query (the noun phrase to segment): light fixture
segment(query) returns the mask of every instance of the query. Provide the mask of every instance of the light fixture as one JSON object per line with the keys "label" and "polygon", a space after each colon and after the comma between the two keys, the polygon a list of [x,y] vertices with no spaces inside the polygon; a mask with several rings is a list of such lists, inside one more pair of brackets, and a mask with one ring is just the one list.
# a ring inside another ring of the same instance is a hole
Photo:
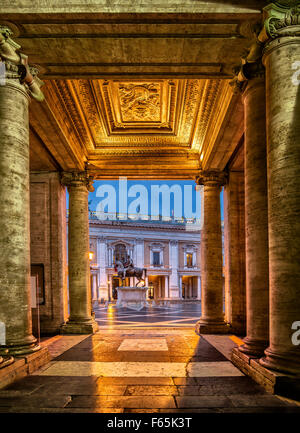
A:
{"label": "light fixture", "polygon": [[94,253],[91,251],[89,251],[89,260],[92,261],[94,256]]}

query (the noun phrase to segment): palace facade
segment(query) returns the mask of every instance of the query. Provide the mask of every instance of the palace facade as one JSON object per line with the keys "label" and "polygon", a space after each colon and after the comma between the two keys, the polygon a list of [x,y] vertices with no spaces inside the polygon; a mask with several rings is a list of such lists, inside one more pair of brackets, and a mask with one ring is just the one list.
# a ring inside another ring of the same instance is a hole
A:
{"label": "palace facade", "polygon": [[[102,302],[117,299],[117,287],[122,283],[115,270],[114,265],[115,259],[125,260],[128,255],[132,258],[135,266],[148,269],[145,284],[149,287],[148,296],[156,301],[183,301],[200,300],[201,292],[200,251],[200,229],[193,230],[184,223],[168,223],[160,221],[101,221],[96,218],[90,218],[90,250],[93,254],[91,262],[91,277],[92,299]],[[126,278],[126,285],[135,285],[134,277]]]}

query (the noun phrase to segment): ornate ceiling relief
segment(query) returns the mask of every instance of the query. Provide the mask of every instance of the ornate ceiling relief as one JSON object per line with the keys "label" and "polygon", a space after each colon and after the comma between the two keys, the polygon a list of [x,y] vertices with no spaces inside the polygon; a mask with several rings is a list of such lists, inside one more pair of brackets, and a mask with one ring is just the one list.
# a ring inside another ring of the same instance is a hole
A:
{"label": "ornate ceiling relief", "polygon": [[119,83],[119,90],[121,114],[123,122],[140,122],[138,121],[160,122],[161,118],[161,100],[160,96],[161,90],[161,86],[157,83]]}
{"label": "ornate ceiling relief", "polygon": [[139,135],[140,134],[174,134],[172,129],[176,106],[172,103],[176,99],[178,84],[168,80],[138,81],[129,81],[109,80],[95,85],[95,93],[100,100],[103,99],[108,119],[107,118],[108,135],[113,136],[126,133]]}
{"label": "ornate ceiling relief", "polygon": [[89,154],[88,158],[95,154],[123,149],[134,154],[141,149],[154,153],[166,149],[180,149],[190,152],[199,152],[199,148],[207,134],[207,128],[214,113],[215,101],[219,94],[220,80],[179,79],[175,80],[164,79],[144,80],[87,80],[82,79],[63,82],[59,80],[53,81],[64,105],[64,110],[73,125],[77,138]]}

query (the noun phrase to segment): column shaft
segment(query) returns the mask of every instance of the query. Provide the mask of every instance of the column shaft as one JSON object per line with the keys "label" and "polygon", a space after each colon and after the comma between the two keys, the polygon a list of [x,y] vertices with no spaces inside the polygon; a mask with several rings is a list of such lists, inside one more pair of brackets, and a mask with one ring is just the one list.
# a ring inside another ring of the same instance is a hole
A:
{"label": "column shaft", "polygon": [[66,173],[63,178],[63,182],[67,184],[69,193],[69,211],[68,234],[69,284],[70,310],[70,316],[68,321],[62,328],[62,333],[77,333],[81,334],[92,333],[99,327],[92,317],[90,279],[89,242],[88,196],[88,190],[85,177],[85,173]]}
{"label": "column shaft", "polygon": [[220,189],[221,185],[224,181],[222,174],[211,172],[207,172],[199,179],[204,185],[204,217],[202,234],[201,239],[201,265],[202,287],[202,315],[196,326],[196,333],[225,333],[229,331],[224,321],[223,304],[223,289],[222,266],[222,239],[221,226],[220,203]]}
{"label": "column shaft", "polygon": [[270,42],[265,48],[264,62],[266,69],[267,114],[268,192],[269,210],[268,214],[269,230],[270,302],[270,344],[265,353],[266,357],[260,360],[261,364],[268,368],[289,373],[300,373],[300,365],[299,346],[293,344],[293,323],[300,320],[300,298],[299,294],[300,280],[300,155],[300,86],[299,74],[300,44],[300,37],[295,35],[300,29],[300,14],[293,15],[294,23],[299,22],[294,26],[286,27],[288,20],[281,22],[276,39]]}
{"label": "column shaft", "polygon": [[[6,345],[1,347],[0,353],[7,352],[18,355],[32,352],[39,349],[32,334],[31,314],[30,259],[30,234],[29,217],[30,213],[29,190],[29,133],[28,110],[28,96],[25,88],[17,79],[8,79],[5,85],[0,86],[0,133],[1,137],[0,156],[0,201],[1,205],[0,220],[0,285],[1,289],[0,320],[5,324],[6,332]],[[17,66],[6,64],[7,67],[15,68],[16,75],[18,70]]]}
{"label": "column shaft", "polygon": [[246,289],[247,311],[247,334],[243,345],[239,347],[240,351],[254,356],[261,355],[268,344],[269,326],[269,284],[268,261],[268,215],[267,188],[266,141],[265,118],[265,82],[263,76],[250,79],[243,94],[245,127],[245,150],[244,154],[245,162],[245,214],[246,236]]}

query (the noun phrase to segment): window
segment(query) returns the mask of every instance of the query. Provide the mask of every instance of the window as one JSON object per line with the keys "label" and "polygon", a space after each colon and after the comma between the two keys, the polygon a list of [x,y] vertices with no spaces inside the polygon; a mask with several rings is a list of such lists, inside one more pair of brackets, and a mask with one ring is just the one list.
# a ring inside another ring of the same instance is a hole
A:
{"label": "window", "polygon": [[186,253],[186,265],[188,268],[192,268],[193,266],[193,254],[191,253]]}
{"label": "window", "polygon": [[126,246],[123,244],[118,244],[115,246],[114,253],[114,262],[117,260],[122,261],[120,262],[125,263],[127,260],[127,255]]}
{"label": "window", "polygon": [[158,252],[154,251],[153,254],[153,266],[160,266],[160,252]]}

